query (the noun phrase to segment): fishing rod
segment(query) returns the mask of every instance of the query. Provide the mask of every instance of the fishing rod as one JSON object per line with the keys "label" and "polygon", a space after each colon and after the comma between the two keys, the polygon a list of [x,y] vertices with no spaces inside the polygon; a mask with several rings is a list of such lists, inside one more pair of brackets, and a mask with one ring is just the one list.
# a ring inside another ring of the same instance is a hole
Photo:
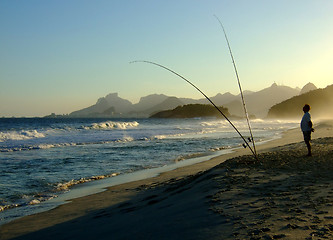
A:
{"label": "fishing rod", "polygon": [[254,153],[257,158],[257,154],[255,144],[250,123],[248,113],[245,102],[242,89],[240,82],[240,81],[234,58],[232,52],[227,35],[224,27],[222,23],[219,18],[215,15],[214,15],[220,24],[224,33],[225,38],[229,49],[229,51],[232,61],[238,84],[240,91],[240,92],[242,103],[244,110],[250,134],[251,139],[248,140],[251,142],[252,142],[253,146]]}
{"label": "fishing rod", "polygon": [[133,61],[129,63],[146,63],[150,64],[155,65],[168,71],[183,79],[203,95],[219,112],[230,124],[239,135],[245,143],[246,144],[243,144],[244,147],[248,146],[250,150],[255,157],[257,159],[258,159],[256,153],[251,147],[244,137],[239,131],[236,127],[230,120],[216,105],[208,96],[195,85],[190,81],[181,75],[174,71],[160,64],[154,62],[142,60],[136,60],[138,61]]}

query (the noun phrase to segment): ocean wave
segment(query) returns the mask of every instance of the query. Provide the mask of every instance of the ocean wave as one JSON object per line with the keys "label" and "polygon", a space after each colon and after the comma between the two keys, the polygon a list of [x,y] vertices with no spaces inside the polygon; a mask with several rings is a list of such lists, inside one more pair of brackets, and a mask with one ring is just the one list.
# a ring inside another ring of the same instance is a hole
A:
{"label": "ocean wave", "polygon": [[129,136],[127,136],[123,137],[123,138],[116,141],[117,142],[123,143],[130,142],[134,141],[134,138]]}
{"label": "ocean wave", "polygon": [[[0,212],[10,209],[29,205],[36,205],[41,203],[52,199],[58,197],[58,195],[56,194],[52,194],[48,193],[50,194],[38,194],[31,196],[24,195],[24,199],[26,199],[27,200],[23,203],[17,203],[4,205],[0,205]],[[58,183],[55,187],[54,192],[62,192],[69,191],[71,187],[80,184],[97,180],[100,180],[105,178],[114,177],[120,174],[121,173],[112,173],[112,174],[96,176],[93,176],[89,178],[83,178],[76,180],[73,179],[67,182],[62,183]]]}
{"label": "ocean wave", "polygon": [[23,203],[17,203],[4,205],[0,205],[0,212],[11,209],[19,207],[23,207],[23,206],[40,204],[41,203],[52,199],[58,197],[58,195],[52,194],[44,194],[46,195],[40,194],[36,194],[38,195],[30,196],[25,196],[26,199],[27,197],[27,201]]}
{"label": "ocean wave", "polygon": [[124,130],[125,129],[134,128],[139,126],[139,123],[135,121],[131,122],[121,122],[105,121],[107,122],[95,123],[94,123],[89,126],[85,126],[82,128],[87,130],[92,129],[101,129],[105,130],[112,129],[120,129]]}
{"label": "ocean wave", "polygon": [[193,153],[185,155],[184,155],[177,157],[174,161],[175,163],[186,160],[194,158],[203,157],[209,155],[206,153]]}
{"label": "ocean wave", "polygon": [[225,120],[217,120],[213,121],[205,121],[200,123],[202,124],[199,124],[203,127],[210,128],[220,128],[218,129],[230,128],[230,123]]}
{"label": "ocean wave", "polygon": [[154,140],[161,140],[167,138],[167,135],[155,135],[157,136],[153,136],[149,139]]}
{"label": "ocean wave", "polygon": [[[103,144],[112,143],[110,142],[122,143],[126,143],[131,142],[135,140],[133,137],[129,136],[125,136],[125,137],[118,139],[106,141],[104,140],[99,141],[83,142],[77,142],[57,143],[47,143],[31,145],[6,146],[0,147],[0,152],[15,152],[22,151],[39,150],[55,148],[62,147],[81,146],[84,145]],[[147,140],[145,139],[138,139],[141,140]]]}
{"label": "ocean wave", "polygon": [[67,182],[62,183],[58,183],[56,187],[56,190],[59,191],[66,191],[71,187],[80,184],[93,181],[102,179],[107,178],[114,177],[120,174],[121,173],[114,173],[106,175],[95,176],[88,178],[81,178],[77,180],[73,179]]}
{"label": "ocean wave", "polygon": [[18,207],[21,205],[19,204],[13,204],[11,205],[0,205],[0,212],[5,211],[5,210],[13,208]]}
{"label": "ocean wave", "polygon": [[223,147],[210,148],[209,151],[213,152],[220,151],[227,149],[231,149],[233,147],[229,146],[221,146]]}
{"label": "ocean wave", "polygon": [[45,134],[41,133],[36,130],[23,130],[21,131],[16,131],[0,132],[0,142],[3,142],[11,140],[24,140],[38,138],[44,138],[45,136]]}
{"label": "ocean wave", "polygon": [[26,151],[33,150],[48,149],[58,147],[63,147],[81,145],[77,143],[60,143],[58,144],[42,144],[27,146],[6,147],[0,147],[0,152],[9,152]]}
{"label": "ocean wave", "polygon": [[[259,119],[251,119],[250,121],[252,129],[260,129],[258,130],[265,129],[279,129],[277,128],[283,129],[290,128],[287,126],[294,126],[299,121],[284,120],[280,120],[272,119],[274,120],[261,119],[257,118]],[[216,129],[214,130],[221,129],[232,129],[232,128],[229,122],[225,120],[217,120],[213,121],[204,121],[200,123],[201,126],[207,129]],[[232,120],[232,123],[236,126],[238,130],[246,130],[248,129],[248,125],[246,119],[242,119],[240,120]]]}
{"label": "ocean wave", "polygon": [[179,134],[175,134],[161,135],[157,135],[150,137],[149,141],[150,140],[161,140],[171,138],[177,138],[181,137],[185,135],[184,133],[177,133]]}

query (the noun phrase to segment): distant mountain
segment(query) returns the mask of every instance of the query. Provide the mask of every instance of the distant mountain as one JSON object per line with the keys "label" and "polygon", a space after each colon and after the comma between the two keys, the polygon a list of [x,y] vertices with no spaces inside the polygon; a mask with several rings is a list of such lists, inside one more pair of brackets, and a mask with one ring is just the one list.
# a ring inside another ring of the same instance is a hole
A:
{"label": "distant mountain", "polygon": [[150,115],[160,111],[168,110],[173,109],[179,106],[184,105],[184,103],[177,98],[175,97],[169,97],[161,103],[156,105],[155,106],[151,108],[144,111]]}
{"label": "distant mountain", "polygon": [[229,102],[231,102],[239,98],[237,96],[232,94],[229,92],[223,94],[219,93],[215,96],[210,98],[212,99],[211,100],[217,105],[224,105]]}
{"label": "distant mountain", "polygon": [[[292,88],[287,86],[280,86],[275,83],[269,87],[257,92],[252,92],[248,94],[244,94],[245,103],[247,108],[247,110],[250,115],[254,115],[259,118],[267,117],[266,116],[270,107],[276,104],[295,96],[299,95],[299,89]],[[229,109],[230,114],[240,116],[244,116],[244,110],[239,96],[237,98],[230,102],[223,105]]]}
{"label": "distant mountain", "polygon": [[125,113],[133,110],[133,104],[129,101],[125,99],[119,97],[118,94],[119,93],[111,93],[106,96],[105,99],[110,107],[114,107],[116,112]]}
{"label": "distant mountain", "polygon": [[[151,118],[186,118],[207,117],[220,117],[220,113],[216,110],[214,106],[206,104],[188,104],[190,105],[179,106],[172,110],[168,110],[159,112],[151,116]],[[230,116],[228,109],[223,107],[219,107],[219,108],[227,117]]]}
{"label": "distant mountain", "polygon": [[71,117],[91,117],[97,114],[99,114],[105,111],[110,107],[107,102],[105,98],[100,98],[95,105],[76,111],[73,112],[68,115]]}
{"label": "distant mountain", "polygon": [[122,110],[127,112],[132,110],[132,104],[130,101],[120,98],[117,93],[111,93],[113,94],[109,94],[105,97],[99,98],[95,105],[76,111],[73,112],[69,114],[69,117],[114,117],[118,111],[120,114]]}
{"label": "distant mountain", "polygon": [[271,107],[268,113],[268,118],[276,118],[287,119],[300,118],[303,114],[302,108],[306,104],[310,104],[311,108],[310,112],[313,118],[333,118],[333,84],[323,89],[317,89],[289,99]]}
{"label": "distant mountain", "polygon": [[314,90],[318,89],[317,88],[314,84],[309,82],[310,83],[306,84],[302,89],[301,88],[300,95],[311,91]]}
{"label": "distant mountain", "polygon": [[[197,104],[209,104],[206,98],[197,99],[172,97],[162,94],[152,94],[141,98],[138,103],[134,104],[127,100],[119,97],[117,93],[111,93],[106,96],[101,98],[92,106],[70,113],[68,117],[144,117],[142,118],[148,117],[153,114],[160,111],[172,109],[180,105]],[[275,83],[269,87],[257,92],[247,91],[243,92],[247,108],[249,115],[253,115],[260,118],[266,117],[269,109],[274,105],[300,94],[300,88],[293,88],[285,86],[280,86]],[[228,92],[223,94],[220,93],[210,98],[216,105],[228,108],[231,115],[243,117],[244,113],[240,95],[234,95]],[[313,84],[309,83],[303,87],[302,92],[306,92],[312,89],[316,88]]]}
{"label": "distant mountain", "polygon": [[143,97],[141,97],[139,102],[138,103],[133,105],[133,111],[138,112],[146,112],[151,113],[147,110],[150,109],[151,109],[158,104],[160,104],[164,101],[170,97],[163,94],[154,94]]}

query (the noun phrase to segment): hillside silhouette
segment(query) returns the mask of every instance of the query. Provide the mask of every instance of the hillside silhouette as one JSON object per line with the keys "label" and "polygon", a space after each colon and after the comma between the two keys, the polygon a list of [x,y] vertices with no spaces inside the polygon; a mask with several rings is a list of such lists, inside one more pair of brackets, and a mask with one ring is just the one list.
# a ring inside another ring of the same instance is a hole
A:
{"label": "hillside silhouette", "polygon": [[[214,106],[205,104],[187,104],[189,105],[179,106],[175,108],[176,109],[170,110],[162,111],[152,115],[151,118],[186,118],[207,117],[217,117],[221,116],[221,115]],[[228,109],[223,107],[219,107],[219,108],[227,117],[230,116]]]}
{"label": "hillside silhouette", "polygon": [[[153,94],[143,97],[141,97],[139,102],[134,104],[129,101],[118,96],[118,93],[111,93],[106,96],[99,98],[95,104],[85,108],[78,110],[66,115],[66,117],[108,117],[106,118],[133,117],[146,118],[159,111],[169,110],[181,105],[194,104],[208,104],[207,99],[203,98],[199,99],[183,98],[179,98],[162,94]],[[295,96],[299,95],[301,89],[278,85],[274,83],[269,87],[256,92],[244,90],[244,96],[249,115],[250,115],[260,118],[266,117],[268,112],[269,108],[276,104]],[[228,92],[222,94],[220,93],[210,98],[217,106],[224,106],[232,116],[244,117],[244,110],[241,101],[240,95],[234,95]],[[309,83],[301,90],[304,92],[316,88],[313,84]]]}
{"label": "hillside silhouette", "polygon": [[302,108],[305,104],[309,104],[311,107],[311,111],[310,109],[311,115],[315,118],[333,118],[333,84],[323,89],[314,90],[298,96],[293,97],[287,100],[273,106],[270,109],[267,116],[269,118],[289,119],[300,118],[303,114]]}

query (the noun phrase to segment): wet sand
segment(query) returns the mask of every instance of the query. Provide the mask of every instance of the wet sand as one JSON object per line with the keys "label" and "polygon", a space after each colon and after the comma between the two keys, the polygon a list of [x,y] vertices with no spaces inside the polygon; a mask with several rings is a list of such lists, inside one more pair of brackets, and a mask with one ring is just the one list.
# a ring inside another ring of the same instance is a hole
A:
{"label": "wet sand", "polygon": [[302,134],[299,129],[287,131],[282,138],[258,146],[259,161],[254,160],[247,149],[239,149],[232,153],[220,156],[211,160],[167,172],[156,177],[111,187],[104,192],[76,199],[69,203],[46,212],[18,219],[0,227],[0,239],[170,239],[333,239],[333,121],[325,121],[315,127],[316,131],[313,135],[313,157],[306,157],[307,150],[302,140]]}

